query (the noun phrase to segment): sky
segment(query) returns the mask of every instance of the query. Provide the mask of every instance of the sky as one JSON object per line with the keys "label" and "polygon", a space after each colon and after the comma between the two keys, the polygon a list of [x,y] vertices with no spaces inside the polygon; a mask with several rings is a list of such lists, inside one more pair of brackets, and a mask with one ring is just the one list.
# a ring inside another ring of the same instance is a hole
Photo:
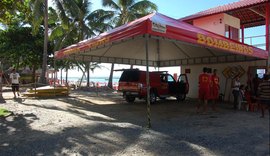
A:
{"label": "sky", "polygon": [[[215,7],[226,4],[236,2],[239,0],[149,0],[154,3],[158,6],[158,12],[170,17],[177,19],[182,18],[189,15]],[[98,77],[96,76],[101,76],[108,77],[110,72],[110,64],[101,64],[106,67],[101,70],[99,69],[95,70],[94,73],[91,73],[91,76]],[[250,30],[245,30],[245,33],[251,35],[249,36],[262,35],[264,34],[264,29],[260,27],[258,31]],[[102,0],[92,0],[92,11],[98,9],[102,8]],[[180,67],[172,67],[168,68],[163,68],[159,70],[165,71],[163,70],[168,70],[170,74],[171,74],[175,73],[180,74]],[[72,70],[74,71],[70,71],[70,76],[74,75],[79,76],[83,74],[77,71],[79,70]],[[128,68],[131,66],[127,65],[115,65],[115,69],[119,69]],[[120,76],[121,72],[114,72],[114,76]],[[145,67],[142,67],[134,66],[135,68],[139,68],[145,71]],[[49,5],[53,5],[52,4],[51,0],[49,0]],[[154,71],[154,68],[149,69]],[[253,33],[256,32],[256,34]]]}
{"label": "sky", "polygon": [[[181,18],[210,8],[220,6],[218,5],[222,5],[230,3],[236,2],[239,0],[149,0],[154,3],[158,6],[158,12],[164,14],[173,18]],[[92,10],[94,10],[102,8],[102,0],[92,0]],[[49,6],[52,6],[52,0],[49,0]]]}
{"label": "sky", "polygon": [[[181,18],[195,13],[201,11],[214,7],[238,1],[239,0],[149,0],[154,3],[158,6],[158,12],[171,17],[174,18]],[[93,6],[93,10],[95,10],[95,8],[101,8],[102,6],[102,0],[92,0]]]}

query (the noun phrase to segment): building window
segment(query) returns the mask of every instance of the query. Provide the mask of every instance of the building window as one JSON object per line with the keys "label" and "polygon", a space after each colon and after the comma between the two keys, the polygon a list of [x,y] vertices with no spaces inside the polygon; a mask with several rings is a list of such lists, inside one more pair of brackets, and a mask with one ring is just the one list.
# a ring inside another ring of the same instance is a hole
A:
{"label": "building window", "polygon": [[225,25],[225,37],[238,41],[239,41],[239,29],[232,27],[228,25]]}

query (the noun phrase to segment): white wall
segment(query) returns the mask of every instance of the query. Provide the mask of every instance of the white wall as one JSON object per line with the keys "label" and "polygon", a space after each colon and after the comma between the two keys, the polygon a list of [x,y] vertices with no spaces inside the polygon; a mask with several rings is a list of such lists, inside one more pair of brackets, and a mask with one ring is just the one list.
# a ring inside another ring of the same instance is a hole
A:
{"label": "white wall", "polygon": [[227,14],[224,14],[224,24],[228,25],[235,28],[240,29],[240,19],[237,18]]}
{"label": "white wall", "polygon": [[201,28],[205,30],[207,30],[221,35],[224,36],[225,32],[225,26],[223,22],[224,18],[223,14],[218,14],[216,15],[210,16],[197,19],[194,20],[193,23],[194,26]]}
{"label": "white wall", "polygon": [[193,22],[193,25],[203,29],[206,30],[219,34],[223,36],[225,35],[225,25],[228,25],[235,28],[240,29],[240,21],[239,19],[224,13],[222,13],[220,14],[214,15],[201,18],[197,19],[196,18]]}
{"label": "white wall", "polygon": [[[181,73],[185,73],[185,69],[189,69],[191,70],[190,74],[187,74],[189,82],[190,87],[189,92],[187,96],[191,98],[197,98],[198,96],[198,78],[200,73],[202,73],[203,66],[204,67],[209,67],[207,68],[217,69],[218,71],[217,73],[220,78],[220,88],[221,86],[220,93],[225,93],[225,95],[224,100],[227,101],[232,100],[231,89],[231,79],[227,80],[227,84],[226,82],[226,78],[223,76],[222,72],[225,68],[229,66],[231,67],[240,65],[245,71],[245,74],[240,78],[241,84],[242,84],[246,85],[247,81],[247,75],[248,67],[251,66],[262,66],[266,65],[265,61],[253,61],[249,62],[230,63],[222,64],[216,64],[200,65],[196,65],[182,66],[181,69]],[[225,86],[226,88],[226,94],[225,91]]]}

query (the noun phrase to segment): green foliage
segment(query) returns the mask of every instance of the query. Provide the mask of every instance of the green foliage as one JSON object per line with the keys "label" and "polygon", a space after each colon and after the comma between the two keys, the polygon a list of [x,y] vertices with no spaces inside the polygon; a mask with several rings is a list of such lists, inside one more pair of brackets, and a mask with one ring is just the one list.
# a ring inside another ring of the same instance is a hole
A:
{"label": "green foliage", "polygon": [[4,24],[5,25],[9,25],[20,24],[25,23],[26,17],[29,13],[28,5],[29,1],[30,0],[1,0],[0,3],[0,23]]}
{"label": "green foliage", "polygon": [[[9,62],[10,62],[10,65],[18,67],[23,67],[27,65],[32,66],[40,66],[42,61],[43,45],[43,31],[40,29],[39,33],[35,35],[32,35],[31,31],[33,30],[29,27],[8,27],[10,28],[4,31],[0,31],[0,57]],[[52,53],[52,49],[50,46],[50,54]]]}
{"label": "green foliage", "polygon": [[103,6],[108,7],[110,7],[114,12],[114,17],[113,22],[115,26],[119,26],[127,23],[134,20],[144,16],[157,10],[157,6],[153,3],[148,0],[142,0],[138,1],[134,0],[102,0],[102,2]]}
{"label": "green foliage", "polygon": [[49,14],[49,21],[54,20],[55,24],[52,29],[50,37],[50,41],[53,41],[55,44],[55,50],[58,50],[80,41],[88,38],[105,31],[112,28],[110,24],[105,22],[113,17],[112,11],[105,11],[101,9],[96,10],[91,12],[91,4],[89,0],[81,1],[83,0],[72,0],[66,1],[54,0],[54,4],[56,5],[56,10],[51,10]]}
{"label": "green foliage", "polygon": [[31,11],[32,11],[31,17],[30,21],[33,28],[33,33],[37,33],[41,26],[42,24],[43,26],[44,16],[45,9],[44,4],[44,0],[30,0],[29,6]]}
{"label": "green foliage", "polygon": [[0,117],[6,117],[10,115],[11,114],[13,113],[3,108],[0,108]]}
{"label": "green foliage", "polygon": [[[91,11],[91,5],[90,0],[53,0],[56,8],[49,8],[49,16],[48,23],[50,31],[50,41],[54,46],[49,45],[48,55],[55,51],[108,30],[113,27],[121,25],[151,13],[157,10],[157,6],[148,0],[142,0],[138,1],[134,0],[103,0],[103,5],[112,9],[108,11],[101,9]],[[0,0],[0,23],[8,27],[5,31],[0,31],[0,59],[4,60],[14,66],[23,66],[28,65],[30,66],[41,67],[44,42],[44,23],[44,11],[46,11],[44,5],[44,0]],[[75,62],[66,60],[58,61],[57,67],[63,68],[72,68],[76,65],[82,68],[86,68],[85,63],[79,64]],[[98,64],[94,63],[90,65],[90,69],[98,68]],[[52,66],[54,61],[50,58],[48,63]],[[21,26],[28,23],[27,27],[23,27]],[[85,69],[81,71],[87,72]]]}
{"label": "green foliage", "polygon": [[[127,23],[144,16],[157,10],[157,6],[153,3],[148,0],[142,0],[138,1],[134,0],[102,0],[102,4],[104,7],[108,7],[112,9],[113,11],[113,15],[112,22],[115,27],[120,26]],[[112,64],[109,79],[108,86],[112,88],[112,76],[114,68],[114,64]]]}

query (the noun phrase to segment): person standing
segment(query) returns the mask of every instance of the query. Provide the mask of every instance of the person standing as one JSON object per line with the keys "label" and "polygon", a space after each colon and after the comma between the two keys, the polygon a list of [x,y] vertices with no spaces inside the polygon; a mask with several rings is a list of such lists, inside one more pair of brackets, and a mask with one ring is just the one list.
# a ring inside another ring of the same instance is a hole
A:
{"label": "person standing", "polygon": [[217,74],[217,69],[215,69],[214,68],[213,73],[211,77],[211,82],[212,82],[211,84],[212,96],[211,96],[213,101],[213,105],[212,107],[215,112],[216,110],[217,100],[219,97],[219,91],[220,87],[219,82],[219,78]]}
{"label": "person standing", "polygon": [[16,93],[17,91],[17,95],[20,96],[19,91],[19,80],[20,76],[16,71],[15,69],[12,69],[12,73],[10,74],[10,78],[12,90],[14,95],[14,98],[16,98]]}
{"label": "person standing", "polygon": [[239,78],[239,76],[236,76],[236,77],[232,84],[232,93],[234,98],[233,107],[236,111],[237,107],[239,99],[239,89],[241,84]]}
{"label": "person standing", "polygon": [[255,76],[252,81],[252,86],[253,84],[252,89],[253,93],[257,98],[258,94],[257,93],[259,84],[261,80],[260,79],[258,76],[258,74],[255,74]]}
{"label": "person standing", "polygon": [[206,113],[208,108],[208,101],[210,97],[210,84],[211,78],[209,74],[207,74],[207,69],[205,66],[203,69],[203,74],[202,72],[199,76],[199,98],[200,102],[197,105],[197,113],[199,113],[201,105],[202,102],[203,104],[203,113]]}
{"label": "person standing", "polygon": [[259,102],[260,106],[261,104],[261,111],[262,113],[261,118],[264,118],[264,111],[266,107],[268,107],[269,113],[270,115],[270,107],[269,109],[270,105],[270,82],[269,75],[265,74],[264,73],[263,81],[259,84],[258,88]]}

